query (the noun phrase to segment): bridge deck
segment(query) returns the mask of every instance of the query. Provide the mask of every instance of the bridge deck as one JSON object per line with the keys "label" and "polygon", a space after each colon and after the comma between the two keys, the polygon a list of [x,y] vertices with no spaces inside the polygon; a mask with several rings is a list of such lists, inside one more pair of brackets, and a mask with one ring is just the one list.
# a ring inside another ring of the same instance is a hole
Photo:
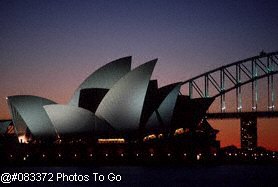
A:
{"label": "bridge deck", "polygon": [[269,112],[265,112],[261,111],[263,112],[235,112],[211,113],[207,113],[207,119],[233,119],[238,118],[238,119],[245,116],[255,116],[259,118],[273,118],[278,117],[278,111]]}

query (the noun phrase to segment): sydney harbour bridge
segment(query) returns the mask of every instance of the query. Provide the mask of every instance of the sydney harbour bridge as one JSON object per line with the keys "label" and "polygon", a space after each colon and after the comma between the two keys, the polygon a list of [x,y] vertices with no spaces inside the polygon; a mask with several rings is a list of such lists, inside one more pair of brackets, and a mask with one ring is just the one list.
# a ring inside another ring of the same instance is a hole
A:
{"label": "sydney harbour bridge", "polygon": [[241,147],[251,150],[257,146],[257,118],[278,118],[277,102],[278,82],[277,76],[278,70],[278,52],[265,53],[263,50],[259,55],[222,66],[197,76],[183,82],[183,85],[181,91],[192,98],[202,97],[200,98],[214,98],[215,100],[213,106],[209,110],[206,117],[213,120],[222,119],[240,119],[241,141]]}

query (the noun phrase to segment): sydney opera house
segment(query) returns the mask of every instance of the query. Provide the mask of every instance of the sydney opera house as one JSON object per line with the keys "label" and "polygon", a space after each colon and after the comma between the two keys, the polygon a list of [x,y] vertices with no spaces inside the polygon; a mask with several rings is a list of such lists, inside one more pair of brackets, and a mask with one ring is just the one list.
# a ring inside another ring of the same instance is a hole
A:
{"label": "sydney opera house", "polygon": [[[180,93],[181,83],[175,83],[158,88],[158,80],[151,80],[152,73],[156,64],[157,59],[150,61],[139,66],[131,70],[131,57],[125,57],[109,63],[100,68],[87,77],[74,92],[72,97],[68,103],[63,105],[42,97],[27,95],[8,96],[7,101],[12,119],[11,123],[8,121],[1,123],[1,141],[3,142],[13,135],[14,141],[17,145],[34,146],[38,144],[41,150],[44,145],[48,145],[64,147],[75,145],[77,149],[81,149],[79,145],[85,146],[86,154],[90,152],[90,156],[96,152],[106,153],[114,145],[130,145],[135,146],[143,145],[148,147],[143,152],[154,154],[157,146],[165,147],[166,152],[172,151],[173,147],[180,145],[179,151],[200,151],[215,152],[219,147],[219,142],[215,140],[217,131],[210,126],[205,117],[206,111],[214,100],[210,98],[200,98],[192,99]],[[122,155],[126,148],[114,151]],[[57,147],[54,151],[59,152],[57,149],[66,149]],[[128,154],[132,154],[130,148],[128,148]],[[110,148],[104,148],[99,145],[104,145]],[[136,148],[131,149],[136,152]],[[77,150],[78,153],[82,150]]]}

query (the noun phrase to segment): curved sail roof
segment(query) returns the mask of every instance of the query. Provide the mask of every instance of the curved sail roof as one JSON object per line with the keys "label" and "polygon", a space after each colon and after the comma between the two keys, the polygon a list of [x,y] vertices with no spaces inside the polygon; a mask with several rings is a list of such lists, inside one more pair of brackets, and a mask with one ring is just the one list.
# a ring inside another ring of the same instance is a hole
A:
{"label": "curved sail roof", "polygon": [[121,131],[126,131],[135,130],[139,128],[139,123],[145,97],[148,85],[155,65],[158,59],[156,59],[139,66],[127,74],[123,77],[116,83],[114,85],[105,96],[99,105],[96,111],[96,115],[100,117],[105,119],[114,129]]}
{"label": "curved sail roof", "polygon": [[100,134],[98,133],[105,132],[111,130],[111,126],[110,129],[105,122],[95,116],[91,111],[78,107],[68,105],[52,104],[53,105],[48,105],[44,106],[44,108],[50,119],[55,128],[60,136],[73,135],[83,135],[87,134],[89,135],[93,135],[93,133]]}
{"label": "curved sail roof", "polygon": [[56,133],[54,128],[45,111],[43,108],[44,105],[52,104],[56,103],[52,101],[47,99],[35,96],[27,95],[20,95],[16,96],[12,96],[8,97],[8,102],[12,116],[12,118],[15,128],[15,130],[18,136],[26,133],[27,126],[33,136],[38,137],[55,137]]}
{"label": "curved sail roof", "polygon": [[148,129],[152,129],[160,127],[166,127],[170,125],[174,109],[179,92],[180,91],[181,83],[173,83],[175,84],[168,85],[164,87],[160,88],[160,93],[163,95],[167,94],[160,104],[158,108],[153,113],[149,119],[146,125],[147,130]]}
{"label": "curved sail roof", "polygon": [[48,105],[44,106],[44,108],[52,123],[57,131],[59,135],[73,134],[86,133],[93,132],[94,130],[95,117],[93,113],[85,109],[77,107],[66,105],[55,104],[51,105]]}
{"label": "curved sail roof", "polygon": [[111,62],[103,66],[94,72],[82,82],[75,92],[69,103],[69,104],[74,106],[78,106],[79,98],[80,94],[80,90],[86,88],[102,88],[109,89],[121,78],[131,70],[131,56],[121,58]]}

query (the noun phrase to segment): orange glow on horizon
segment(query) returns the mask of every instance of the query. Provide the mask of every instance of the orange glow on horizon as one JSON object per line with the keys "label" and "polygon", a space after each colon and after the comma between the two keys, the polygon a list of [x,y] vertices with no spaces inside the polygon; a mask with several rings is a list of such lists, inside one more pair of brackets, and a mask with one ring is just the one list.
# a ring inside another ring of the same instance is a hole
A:
{"label": "orange glow on horizon", "polygon": [[[212,126],[214,128],[220,130],[220,131],[217,135],[217,140],[220,140],[221,147],[229,146],[230,145],[234,145],[239,148],[240,148],[240,121],[238,120],[210,120],[209,122]],[[277,138],[278,130],[278,120],[274,118],[269,118],[271,119],[258,119],[257,124],[258,142],[258,146],[264,147],[265,148],[269,150],[277,151],[278,149],[278,136]]]}
{"label": "orange glow on horizon", "polygon": [[217,140],[220,140],[220,143],[221,147],[229,146],[230,145],[234,145],[239,148],[240,148],[240,121],[238,120],[210,120],[209,122],[213,128],[214,128],[220,131],[219,132],[217,135]]}

